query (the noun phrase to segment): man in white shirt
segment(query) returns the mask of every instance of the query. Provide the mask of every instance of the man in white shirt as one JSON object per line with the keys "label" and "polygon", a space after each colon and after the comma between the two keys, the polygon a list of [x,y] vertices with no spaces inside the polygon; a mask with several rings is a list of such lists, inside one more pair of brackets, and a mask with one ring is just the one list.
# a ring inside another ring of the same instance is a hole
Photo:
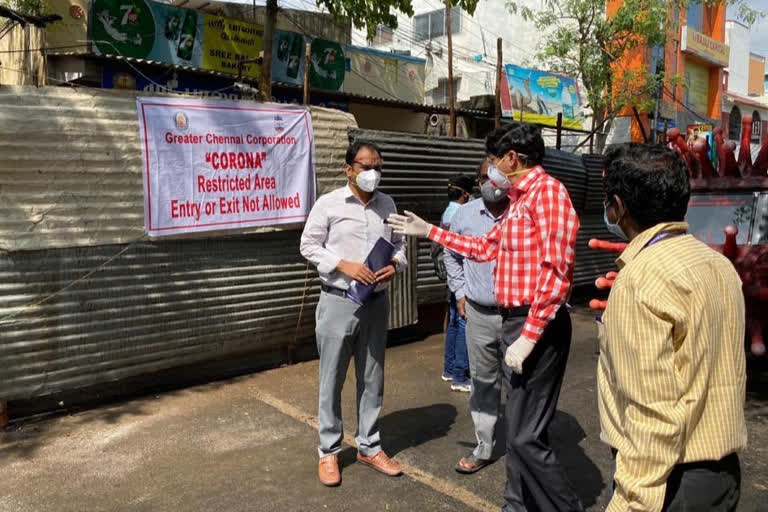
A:
{"label": "man in white shirt", "polygon": [[[356,438],[359,461],[390,476],[401,475],[400,467],[382,451],[378,421],[383,395],[383,370],[388,326],[389,306],[386,291],[389,281],[407,265],[403,236],[392,233],[392,229],[383,221],[397,209],[391,197],[376,190],[381,177],[382,157],[376,144],[356,140],[347,150],[344,170],[348,180],[347,185],[320,197],[310,212],[301,239],[300,253],[317,267],[322,284],[322,291],[316,313],[316,336],[319,354],[319,395],[318,428],[320,437],[318,475],[321,482],[328,486],[340,485],[341,478],[338,460],[343,434],[341,411],[341,392],[351,357],[355,358],[358,421]],[[395,246],[391,264],[374,273],[362,263],[380,236],[389,241]],[[346,296],[353,280],[365,285],[377,283],[375,291],[361,307]]]}

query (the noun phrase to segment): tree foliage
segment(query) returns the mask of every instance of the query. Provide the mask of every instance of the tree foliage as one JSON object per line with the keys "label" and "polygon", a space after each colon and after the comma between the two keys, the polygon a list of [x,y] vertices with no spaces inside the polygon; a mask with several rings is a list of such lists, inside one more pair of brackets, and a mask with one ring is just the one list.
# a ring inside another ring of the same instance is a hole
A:
{"label": "tree foliage", "polygon": [[740,19],[750,25],[765,15],[762,11],[749,7],[746,0],[624,0],[618,10],[611,16],[606,16],[606,0],[543,0],[543,10],[536,11],[508,0],[507,5],[510,11],[521,14],[525,19],[533,21],[539,30],[546,34],[535,58],[541,65],[551,71],[563,73],[581,80],[584,86],[588,104],[598,125],[630,104],[641,110],[650,110],[660,89],[678,83],[681,78],[664,72],[663,68],[635,70],[624,69],[621,63],[640,48],[664,48],[667,40],[678,28],[678,12],[688,8],[692,1],[709,6],[723,3],[737,7]]}
{"label": "tree foliage", "polygon": [[[398,25],[396,10],[408,16],[413,16],[413,9],[411,0],[317,0],[318,7],[323,7],[338,20],[351,19],[354,26],[359,29],[366,28],[368,40],[374,38],[378,25],[384,25],[395,29]],[[451,0],[451,6],[461,6],[462,9],[470,14],[473,14],[479,0]]]}
{"label": "tree foliage", "polygon": [[0,4],[23,14],[32,15],[40,15],[43,5],[43,0],[0,0]]}

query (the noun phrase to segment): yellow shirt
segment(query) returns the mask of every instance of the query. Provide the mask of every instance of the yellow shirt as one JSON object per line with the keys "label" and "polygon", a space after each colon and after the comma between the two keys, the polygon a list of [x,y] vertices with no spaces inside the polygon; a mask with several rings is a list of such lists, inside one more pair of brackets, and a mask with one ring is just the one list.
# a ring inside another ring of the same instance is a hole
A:
{"label": "yellow shirt", "polygon": [[746,376],[744,343],[745,309],[741,281],[733,266],[726,258],[689,235],[670,237],[645,247],[660,232],[685,232],[688,226],[684,222],[658,225],[643,232],[630,243],[617,261],[621,270],[612,288],[606,309],[598,325],[600,344],[598,371],[598,393],[602,440],[617,450],[614,496],[607,511],[660,511],[663,504],[667,479],[674,464],[715,459],[745,449],[747,438],[744,410]]}

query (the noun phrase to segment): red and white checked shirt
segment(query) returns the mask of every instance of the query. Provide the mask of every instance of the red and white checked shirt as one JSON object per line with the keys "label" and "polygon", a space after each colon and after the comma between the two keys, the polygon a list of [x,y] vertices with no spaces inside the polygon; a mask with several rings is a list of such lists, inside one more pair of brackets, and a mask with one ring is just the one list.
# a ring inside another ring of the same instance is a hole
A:
{"label": "red and white checked shirt", "polygon": [[534,341],[539,341],[549,321],[553,319],[559,307],[567,301],[571,290],[576,238],[580,224],[566,188],[557,180],[546,173],[542,167],[536,166],[510,189],[511,202],[503,221],[482,237],[464,236],[433,226],[428,238],[463,256],[478,262],[495,261],[494,277],[496,302],[500,307],[509,308],[529,305],[530,309],[521,334]]}

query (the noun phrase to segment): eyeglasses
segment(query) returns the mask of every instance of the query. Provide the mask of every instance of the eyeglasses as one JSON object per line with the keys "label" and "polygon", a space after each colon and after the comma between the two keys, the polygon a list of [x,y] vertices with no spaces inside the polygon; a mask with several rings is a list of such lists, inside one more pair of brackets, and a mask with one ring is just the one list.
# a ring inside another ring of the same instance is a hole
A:
{"label": "eyeglasses", "polygon": [[380,164],[377,166],[368,165],[358,161],[353,161],[352,165],[356,164],[360,166],[363,171],[364,171],[374,170],[380,172],[382,171],[382,165]]}

